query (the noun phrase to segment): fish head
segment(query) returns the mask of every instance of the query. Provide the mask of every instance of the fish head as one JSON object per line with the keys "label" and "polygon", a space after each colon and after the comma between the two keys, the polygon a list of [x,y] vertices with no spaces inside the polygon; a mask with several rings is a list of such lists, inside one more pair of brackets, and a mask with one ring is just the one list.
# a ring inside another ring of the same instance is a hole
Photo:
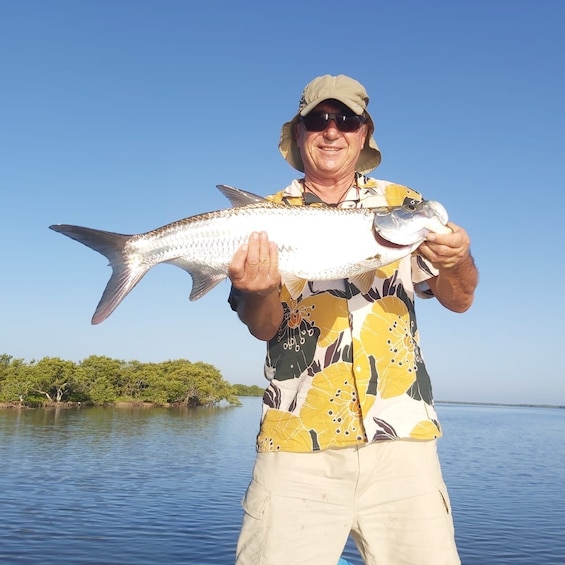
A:
{"label": "fish head", "polygon": [[429,232],[444,233],[451,233],[451,229],[447,226],[448,218],[447,211],[438,201],[422,201],[394,207],[379,208],[374,210],[373,226],[376,234],[381,238],[390,243],[403,246],[416,244],[424,240]]}

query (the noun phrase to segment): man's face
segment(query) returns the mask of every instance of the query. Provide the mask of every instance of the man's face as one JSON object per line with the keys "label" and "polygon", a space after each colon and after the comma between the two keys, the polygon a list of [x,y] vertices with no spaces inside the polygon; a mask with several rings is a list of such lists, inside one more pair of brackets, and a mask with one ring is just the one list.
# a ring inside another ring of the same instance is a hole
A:
{"label": "man's face", "polygon": [[[318,132],[312,131],[307,131],[303,123],[299,123],[296,127],[295,133],[297,142],[304,165],[304,169],[306,176],[312,179],[320,178],[336,180],[345,176],[354,174],[357,161],[363,148],[368,131],[368,126],[365,122],[357,131],[349,132],[340,132],[334,120],[330,120],[327,127],[322,131]],[[331,113],[351,115],[352,111],[344,105],[336,101],[324,101],[314,108],[310,113]]]}

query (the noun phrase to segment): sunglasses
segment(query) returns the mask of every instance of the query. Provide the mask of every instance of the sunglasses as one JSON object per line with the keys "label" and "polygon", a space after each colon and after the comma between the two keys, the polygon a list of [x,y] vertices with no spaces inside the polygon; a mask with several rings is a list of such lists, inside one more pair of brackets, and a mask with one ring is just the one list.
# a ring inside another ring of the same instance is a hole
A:
{"label": "sunglasses", "polygon": [[362,124],[366,123],[367,119],[365,117],[357,115],[347,115],[335,113],[310,113],[305,116],[301,116],[301,121],[307,131],[314,132],[319,132],[324,131],[328,127],[331,120],[335,122],[337,129],[341,132],[353,132],[359,130]]}

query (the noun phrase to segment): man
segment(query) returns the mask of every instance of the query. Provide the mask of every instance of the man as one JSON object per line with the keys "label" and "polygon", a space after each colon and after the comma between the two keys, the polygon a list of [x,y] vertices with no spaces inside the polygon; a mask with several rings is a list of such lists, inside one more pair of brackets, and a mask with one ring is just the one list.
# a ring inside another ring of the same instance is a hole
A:
{"label": "man", "polygon": [[[228,271],[233,287],[229,302],[255,338],[268,342],[265,370],[270,382],[265,394],[253,476],[243,502],[245,513],[237,551],[237,565],[336,565],[349,535],[353,536],[366,564],[396,564],[449,565],[458,563],[450,506],[437,455],[436,440],[442,433],[434,408],[429,378],[420,352],[413,296],[436,297],[443,306],[458,313],[469,309],[479,277],[469,250],[470,239],[464,229],[450,222],[451,234],[431,234],[413,256],[376,270],[371,291],[363,293],[349,280],[309,282],[296,300],[281,283],[276,246],[265,233],[255,233],[235,255]],[[380,164],[381,154],[373,137],[374,123],[367,109],[369,98],[363,86],[350,77],[325,75],[315,79],[305,87],[296,116],[282,127],[279,149],[289,164],[305,175],[270,198],[291,205],[321,205],[355,207],[398,205],[422,198],[408,187],[364,176]]]}

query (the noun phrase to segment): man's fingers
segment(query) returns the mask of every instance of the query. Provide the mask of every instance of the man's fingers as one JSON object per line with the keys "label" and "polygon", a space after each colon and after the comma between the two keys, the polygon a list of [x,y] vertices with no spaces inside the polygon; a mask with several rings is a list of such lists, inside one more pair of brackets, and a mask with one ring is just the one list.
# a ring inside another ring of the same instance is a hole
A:
{"label": "man's fingers", "polygon": [[229,275],[232,282],[236,281],[241,282],[246,281],[253,285],[257,279],[272,278],[278,278],[278,250],[276,244],[269,241],[267,233],[263,232],[253,232],[250,236],[247,244],[241,246],[235,253],[229,268]]}
{"label": "man's fingers", "polygon": [[260,267],[264,269],[268,269],[270,265],[270,243],[267,235],[264,231],[259,234],[259,263]]}
{"label": "man's fingers", "polygon": [[246,270],[248,270],[250,266],[252,270],[258,266],[260,259],[260,234],[254,231],[249,238],[247,255],[246,262]]}
{"label": "man's fingers", "polygon": [[271,274],[277,274],[278,276],[279,261],[278,248],[276,242],[269,242],[270,270]]}
{"label": "man's fingers", "polygon": [[245,264],[248,252],[248,245],[243,243],[236,251],[228,268],[228,276],[232,281],[242,279],[245,273]]}
{"label": "man's fingers", "polygon": [[258,272],[265,272],[270,270],[271,264],[271,254],[270,249],[271,245],[265,232],[261,232],[259,233],[253,233],[250,238],[249,252],[247,259],[247,274],[255,275]]}

